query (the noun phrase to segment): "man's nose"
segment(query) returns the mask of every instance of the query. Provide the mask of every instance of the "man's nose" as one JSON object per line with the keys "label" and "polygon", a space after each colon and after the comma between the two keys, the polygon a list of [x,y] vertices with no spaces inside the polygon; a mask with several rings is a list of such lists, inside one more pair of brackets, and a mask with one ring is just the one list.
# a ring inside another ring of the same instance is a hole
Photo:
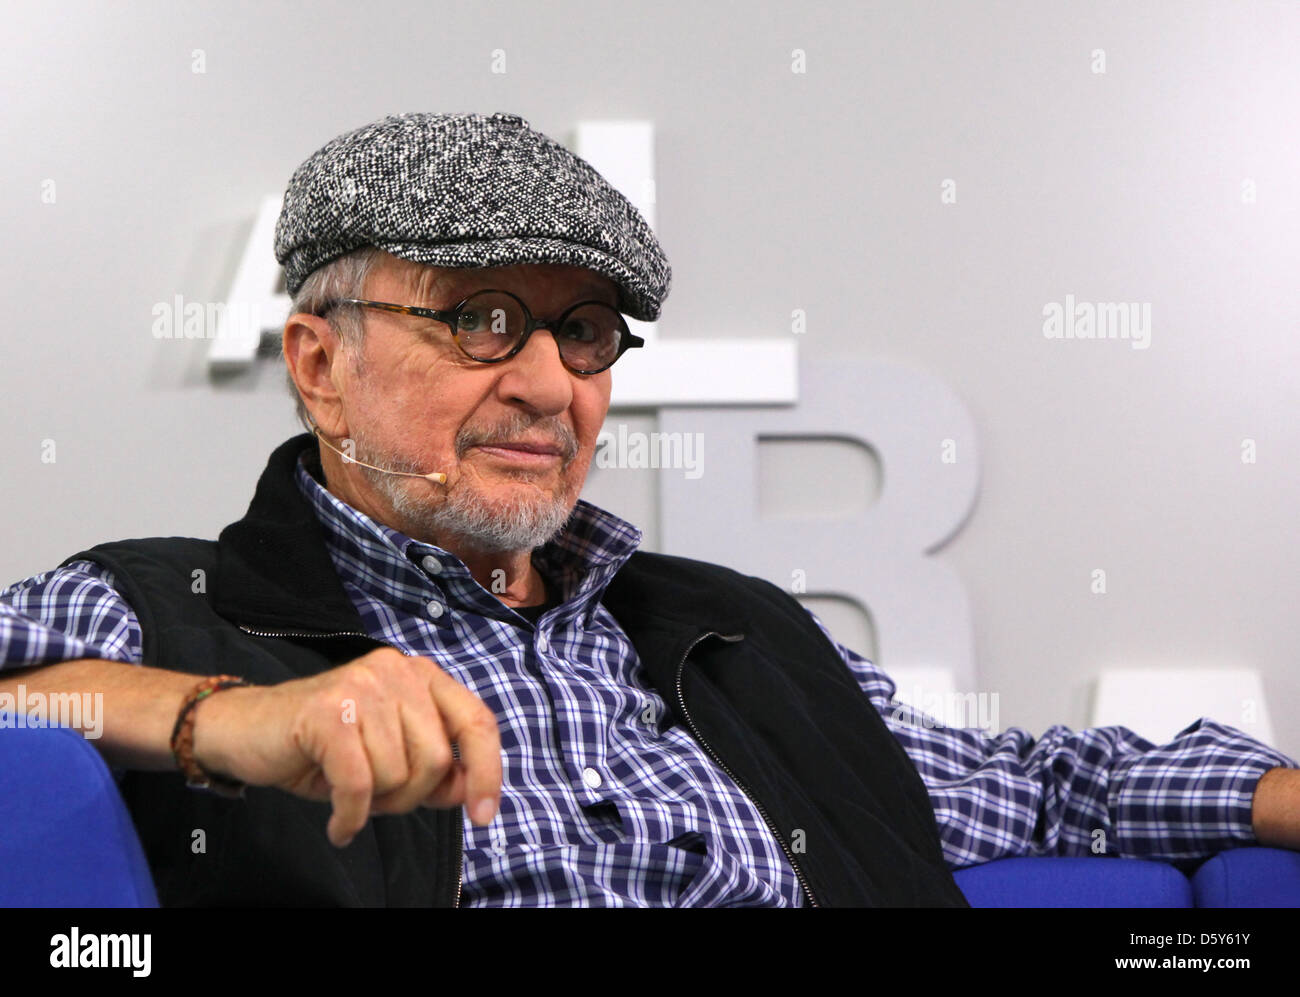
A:
{"label": "man's nose", "polygon": [[508,400],[523,403],[543,414],[554,415],[566,410],[573,401],[572,373],[563,364],[558,345],[550,329],[538,327],[534,331],[521,351],[504,364],[500,390],[509,396]]}

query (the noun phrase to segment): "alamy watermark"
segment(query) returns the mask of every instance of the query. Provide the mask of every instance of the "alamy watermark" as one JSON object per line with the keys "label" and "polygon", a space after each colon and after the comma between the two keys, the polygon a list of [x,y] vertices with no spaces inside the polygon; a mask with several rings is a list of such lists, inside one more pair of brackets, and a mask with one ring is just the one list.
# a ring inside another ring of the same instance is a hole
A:
{"label": "alamy watermark", "polygon": [[999,715],[999,697],[997,693],[952,692],[937,693],[916,685],[911,694],[895,705],[890,718],[897,724],[935,729],[951,728],[979,730],[984,738],[994,737],[1000,732]]}
{"label": "alamy watermark", "polygon": [[703,475],[703,433],[670,433],[629,431],[626,424],[619,424],[616,432],[602,431],[597,437],[594,465],[599,468],[652,469],[684,469],[686,479],[697,479]]}
{"label": "alamy watermark", "polygon": [[63,726],[80,730],[86,739],[97,739],[102,735],[103,693],[54,693],[28,692],[24,684],[17,685],[17,695],[8,692],[0,693],[0,729],[19,729]]}
{"label": "alamy watermark", "polygon": [[134,978],[148,977],[151,972],[151,933],[124,933],[112,934],[82,933],[78,926],[72,926],[67,933],[55,933],[50,940],[51,951],[49,961],[52,968],[115,968],[130,969]]}
{"label": "alamy watermark", "polygon": [[151,309],[152,318],[151,331],[154,339],[218,339],[259,340],[264,329],[276,326],[275,317],[259,302],[222,302],[186,300],[178,293],[171,301],[156,302]]}
{"label": "alamy watermark", "polygon": [[1150,347],[1151,327],[1151,304],[1147,302],[1098,302],[1076,301],[1072,294],[1066,294],[1064,302],[1050,302],[1043,306],[1043,336],[1048,339],[1085,339],[1090,340],[1113,339],[1129,340],[1133,349],[1144,350]]}

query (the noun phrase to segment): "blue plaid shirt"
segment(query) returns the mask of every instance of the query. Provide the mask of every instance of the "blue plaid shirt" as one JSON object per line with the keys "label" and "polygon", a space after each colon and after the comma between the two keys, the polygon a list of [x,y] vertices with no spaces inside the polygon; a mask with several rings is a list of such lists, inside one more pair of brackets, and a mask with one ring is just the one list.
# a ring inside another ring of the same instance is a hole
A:
{"label": "blue plaid shirt", "polygon": [[[488,828],[465,823],[464,906],[611,905],[801,905],[805,899],[785,854],[751,802],[672,718],[662,698],[648,684],[634,648],[599,601],[606,585],[641,542],[635,526],[582,501],[562,535],[534,553],[534,562],[560,601],[532,624],[477,583],[456,556],[379,524],[326,491],[300,463],[297,482],[319,517],[336,570],[371,635],[408,653],[427,656],[485,701],[497,717],[502,739],[504,778],[501,812]],[[1090,855],[1100,829],[1108,854],[1187,861],[1255,841],[1250,818],[1255,783],[1266,770],[1297,763],[1231,727],[1201,719],[1160,747],[1119,726],[1076,731],[1054,725],[1038,740],[1014,727],[992,738],[979,730],[945,728],[894,700],[895,684],[870,661],[840,645],[844,662],[915,763],[932,798],[947,863],[953,869],[1014,855]],[[105,569],[83,560],[21,581],[0,593],[0,666],[23,666],[90,657],[141,663],[142,635],[135,616]]]}

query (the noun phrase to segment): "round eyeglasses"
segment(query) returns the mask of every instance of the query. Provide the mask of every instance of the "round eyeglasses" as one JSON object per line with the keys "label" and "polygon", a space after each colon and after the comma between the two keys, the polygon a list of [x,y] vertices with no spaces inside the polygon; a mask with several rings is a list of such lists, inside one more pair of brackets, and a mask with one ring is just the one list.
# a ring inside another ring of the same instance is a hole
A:
{"label": "round eyeglasses", "polygon": [[458,347],[471,359],[484,363],[499,363],[510,359],[524,348],[533,332],[544,327],[553,333],[563,364],[576,374],[596,374],[608,369],[628,349],[644,346],[644,339],[631,333],[622,314],[609,303],[594,300],[580,302],[572,306],[553,322],[536,320],[522,300],[508,291],[483,290],[474,293],[451,309],[443,310],[353,298],[341,298],[327,302],[320,314],[339,304],[350,304],[435,320],[448,326]]}

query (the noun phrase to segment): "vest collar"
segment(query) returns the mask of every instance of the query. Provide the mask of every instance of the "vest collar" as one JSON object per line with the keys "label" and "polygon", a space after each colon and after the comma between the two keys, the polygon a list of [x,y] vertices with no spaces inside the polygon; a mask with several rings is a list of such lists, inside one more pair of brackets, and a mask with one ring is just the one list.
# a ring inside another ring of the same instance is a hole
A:
{"label": "vest collar", "polygon": [[232,622],[277,629],[329,632],[351,631],[364,632],[363,622],[344,589],[328,551],[323,528],[297,486],[294,473],[301,453],[317,444],[311,434],[303,433],[288,440],[273,451],[261,476],[245,517],[225,527],[219,535],[215,578],[212,585],[212,603],[216,612]]}
{"label": "vest collar", "polygon": [[[272,452],[244,517],[224,528],[219,535],[215,572],[209,588],[215,612],[233,623],[279,630],[330,633],[349,631],[365,633],[364,623],[344,588],[328,551],[324,530],[294,478],[300,455],[317,445],[313,436],[305,432],[286,441]],[[715,585],[701,579],[686,560],[636,551],[610,583],[601,601],[625,629],[648,636],[653,633],[674,648],[702,633],[734,634],[743,631],[742,614],[721,596]]]}

